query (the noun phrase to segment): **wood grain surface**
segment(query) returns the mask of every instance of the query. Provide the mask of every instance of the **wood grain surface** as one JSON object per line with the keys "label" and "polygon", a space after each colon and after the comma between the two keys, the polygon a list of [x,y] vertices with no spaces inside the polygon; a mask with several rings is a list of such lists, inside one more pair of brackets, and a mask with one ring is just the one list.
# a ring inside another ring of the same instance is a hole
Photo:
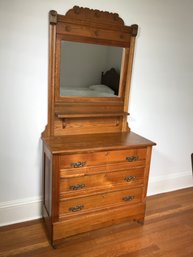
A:
{"label": "wood grain surface", "polygon": [[128,148],[139,148],[149,145],[155,145],[155,143],[136,134],[132,132],[128,133],[126,132],[124,133],[109,133],[97,134],[87,135],[89,134],[82,135],[64,136],[52,137],[44,138],[43,140],[45,144],[53,154],[61,153],[65,153],[65,154],[69,153],[80,152],[92,151],[93,149],[96,151],[114,150]]}
{"label": "wood grain surface", "polygon": [[147,209],[144,227],[138,224],[133,222],[116,225],[103,229],[71,237],[61,241],[56,250],[54,249],[48,243],[43,224],[41,220],[32,221],[4,227],[0,227],[0,257],[7,257],[11,256],[24,257],[57,257],[61,256],[72,257],[193,257],[193,188],[189,188],[172,192],[149,197],[147,199]]}

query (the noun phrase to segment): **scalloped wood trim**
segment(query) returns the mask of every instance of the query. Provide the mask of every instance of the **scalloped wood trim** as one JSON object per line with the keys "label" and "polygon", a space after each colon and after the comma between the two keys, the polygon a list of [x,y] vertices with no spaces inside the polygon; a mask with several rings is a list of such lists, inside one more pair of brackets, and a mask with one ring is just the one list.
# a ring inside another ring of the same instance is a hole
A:
{"label": "scalloped wood trim", "polygon": [[75,19],[89,21],[87,20],[92,20],[92,22],[107,24],[109,24],[119,26],[124,26],[124,22],[119,16],[117,13],[111,13],[106,11],[102,11],[94,9],[84,8],[85,7],[74,6],[73,8],[68,11],[67,12],[65,16],[69,18]]}

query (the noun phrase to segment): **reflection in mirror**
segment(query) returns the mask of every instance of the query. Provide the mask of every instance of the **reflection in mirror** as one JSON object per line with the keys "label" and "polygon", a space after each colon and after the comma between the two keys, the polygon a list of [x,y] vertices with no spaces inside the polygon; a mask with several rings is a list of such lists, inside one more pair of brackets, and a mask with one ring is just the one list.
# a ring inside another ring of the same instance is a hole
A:
{"label": "reflection in mirror", "polygon": [[119,90],[119,81],[122,55],[123,49],[119,47],[108,46],[75,42],[65,41],[61,41],[61,53],[60,76],[60,96],[72,96],[95,97],[114,97],[118,96]]}

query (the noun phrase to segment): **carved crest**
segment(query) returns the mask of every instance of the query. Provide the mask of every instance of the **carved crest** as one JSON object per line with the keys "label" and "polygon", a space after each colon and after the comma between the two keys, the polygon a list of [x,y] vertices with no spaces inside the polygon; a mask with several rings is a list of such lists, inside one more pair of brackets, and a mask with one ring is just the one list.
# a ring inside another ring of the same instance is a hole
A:
{"label": "carved crest", "polygon": [[73,8],[69,10],[66,14],[66,17],[70,18],[83,20],[88,21],[90,21],[98,23],[102,22],[103,23],[115,25],[120,26],[124,26],[124,22],[119,16],[117,13],[111,13],[106,11],[102,11],[93,9],[85,8],[77,6],[74,6]]}

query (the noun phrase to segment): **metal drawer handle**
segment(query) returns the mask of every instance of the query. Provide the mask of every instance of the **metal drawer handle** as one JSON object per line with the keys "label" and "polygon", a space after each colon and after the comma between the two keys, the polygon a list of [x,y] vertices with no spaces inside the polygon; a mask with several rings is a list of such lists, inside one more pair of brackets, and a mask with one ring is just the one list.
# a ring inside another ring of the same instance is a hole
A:
{"label": "metal drawer handle", "polygon": [[129,196],[131,195],[127,196],[126,196],[121,199],[124,201],[132,201],[134,198],[134,196]]}
{"label": "metal drawer handle", "polygon": [[139,160],[139,156],[129,156],[125,158],[127,159],[126,160],[129,162],[138,161]]}
{"label": "metal drawer handle", "polygon": [[79,190],[84,188],[85,186],[85,184],[76,184],[78,185],[73,185],[69,187],[71,191],[72,190]]}
{"label": "metal drawer handle", "polygon": [[84,167],[86,164],[86,162],[77,162],[75,163],[71,163],[71,166],[74,168]]}
{"label": "metal drawer handle", "polygon": [[80,205],[72,207],[71,208],[70,206],[69,211],[74,212],[81,211],[84,207],[84,205]]}
{"label": "metal drawer handle", "polygon": [[136,176],[128,176],[123,179],[127,182],[129,182],[136,179]]}

